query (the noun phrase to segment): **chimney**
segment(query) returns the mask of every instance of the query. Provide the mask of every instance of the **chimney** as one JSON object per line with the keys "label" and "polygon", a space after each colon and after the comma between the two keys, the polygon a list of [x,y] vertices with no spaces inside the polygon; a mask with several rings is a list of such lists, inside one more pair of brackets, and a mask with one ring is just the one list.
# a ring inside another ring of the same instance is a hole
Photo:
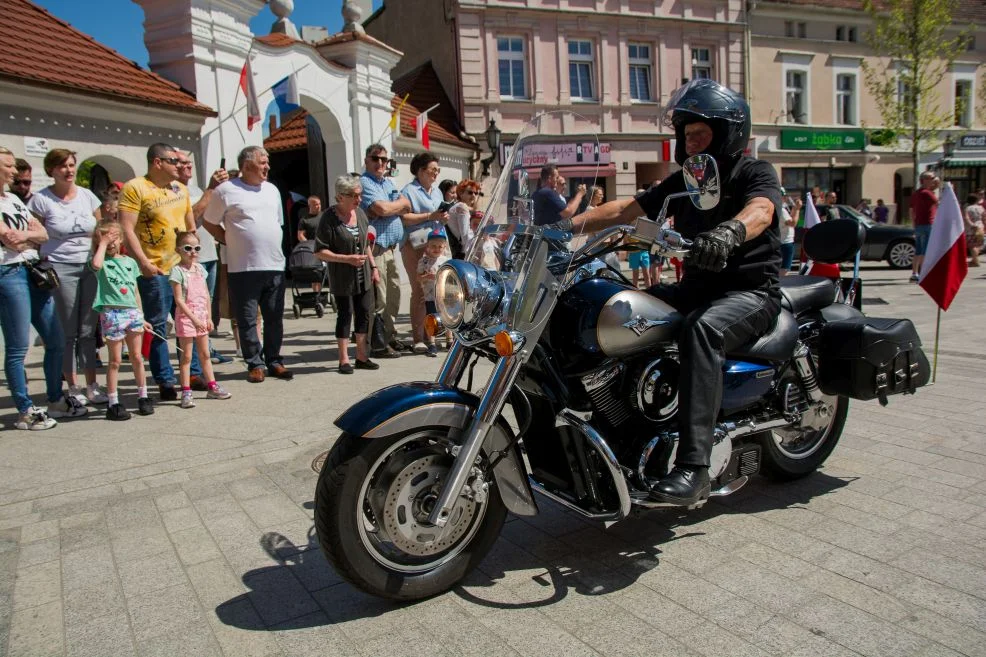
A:
{"label": "chimney", "polygon": [[277,129],[277,120],[278,116],[273,114],[269,116],[269,134],[273,134]]}

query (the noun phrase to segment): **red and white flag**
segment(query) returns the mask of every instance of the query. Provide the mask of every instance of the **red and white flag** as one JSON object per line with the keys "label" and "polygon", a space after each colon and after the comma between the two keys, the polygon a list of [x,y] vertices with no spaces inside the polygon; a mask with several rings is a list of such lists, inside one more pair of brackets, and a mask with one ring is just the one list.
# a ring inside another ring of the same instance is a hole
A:
{"label": "red and white flag", "polygon": [[436,104],[419,114],[412,122],[415,128],[416,137],[422,144],[425,149],[430,148],[430,140],[428,128],[428,113],[438,107],[440,105]]}
{"label": "red and white flag", "polygon": [[968,271],[965,232],[961,209],[951,183],[946,183],[943,188],[935,218],[932,227],[926,252],[919,276],[919,284],[932,298],[942,310],[947,310],[958,291]]}
{"label": "red and white flag", "polygon": [[248,55],[240,74],[239,87],[242,90],[247,101],[247,124],[248,130],[252,130],[255,124],[261,121],[261,114],[255,89],[249,55]]}

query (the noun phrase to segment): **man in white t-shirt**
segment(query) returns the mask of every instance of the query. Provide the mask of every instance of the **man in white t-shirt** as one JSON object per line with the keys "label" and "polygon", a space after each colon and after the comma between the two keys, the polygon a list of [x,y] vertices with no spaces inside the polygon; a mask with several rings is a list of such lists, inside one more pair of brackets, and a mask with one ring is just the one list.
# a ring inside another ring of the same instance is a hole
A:
{"label": "man in white t-shirt", "polygon": [[[285,259],[281,249],[284,219],[280,193],[267,179],[270,168],[268,152],[257,146],[247,146],[238,155],[239,177],[222,183],[214,191],[205,212],[205,228],[221,243],[226,245],[230,307],[236,319],[243,357],[249,370],[248,381],[258,383],[265,379],[264,366],[270,375],[287,380],[293,378],[293,373],[284,366],[280,352],[283,335],[283,319],[285,284]],[[257,336],[257,318],[258,306],[263,318],[263,346]]]}

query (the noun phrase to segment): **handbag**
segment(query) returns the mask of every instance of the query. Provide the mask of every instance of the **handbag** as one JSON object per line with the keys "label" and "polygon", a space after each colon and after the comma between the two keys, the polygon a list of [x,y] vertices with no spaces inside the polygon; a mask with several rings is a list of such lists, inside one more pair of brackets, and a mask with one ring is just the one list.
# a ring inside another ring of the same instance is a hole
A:
{"label": "handbag", "polygon": [[34,262],[24,261],[30,277],[37,288],[43,290],[52,290],[58,288],[60,283],[57,273],[50,262],[41,260]]}

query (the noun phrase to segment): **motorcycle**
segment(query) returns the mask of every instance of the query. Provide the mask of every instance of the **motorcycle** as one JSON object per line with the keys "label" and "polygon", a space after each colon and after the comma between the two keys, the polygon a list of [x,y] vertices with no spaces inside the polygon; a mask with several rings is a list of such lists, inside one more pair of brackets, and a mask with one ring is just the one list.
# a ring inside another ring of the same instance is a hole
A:
{"label": "motorcycle", "polygon": [[[436,277],[436,314],[427,318],[431,331],[452,330],[456,338],[434,382],[408,382],[383,388],[349,408],[335,422],[342,432],[321,469],[315,496],[315,524],[321,549],[340,575],[356,587],[376,596],[401,600],[422,599],[450,589],[480,563],[498,537],[507,512],[529,517],[538,513],[535,492],[587,518],[608,523],[626,519],[633,510],[665,507],[649,497],[650,486],[672,468],[677,443],[678,379],[681,365],[675,338],[685,318],[672,307],[634,286],[601,258],[616,250],[646,250],[663,257],[687,258],[690,242],[663,224],[670,200],[683,197],[705,211],[718,207],[721,181],[714,158],[696,154],[683,163],[686,190],[667,199],[658,217],[604,230],[571,250],[573,234],[538,223],[528,176],[548,161],[575,162],[577,153],[593,154],[598,168],[601,150],[595,136],[564,134],[583,121],[572,113],[540,114],[518,137],[497,182],[467,258],[444,264]],[[783,481],[811,475],[835,449],[846,421],[850,398],[887,400],[888,395],[913,392],[928,381],[929,368],[913,325],[907,320],[865,318],[861,311],[861,287],[838,287],[824,277],[782,277],[783,308],[772,331],[726,355],[722,401],[711,458],[712,497],[732,495],[756,474]],[[810,230],[804,247],[816,262],[842,262],[858,250],[865,235],[857,222],[829,221]],[[486,384],[473,393],[473,369],[480,360],[493,364]]]}

